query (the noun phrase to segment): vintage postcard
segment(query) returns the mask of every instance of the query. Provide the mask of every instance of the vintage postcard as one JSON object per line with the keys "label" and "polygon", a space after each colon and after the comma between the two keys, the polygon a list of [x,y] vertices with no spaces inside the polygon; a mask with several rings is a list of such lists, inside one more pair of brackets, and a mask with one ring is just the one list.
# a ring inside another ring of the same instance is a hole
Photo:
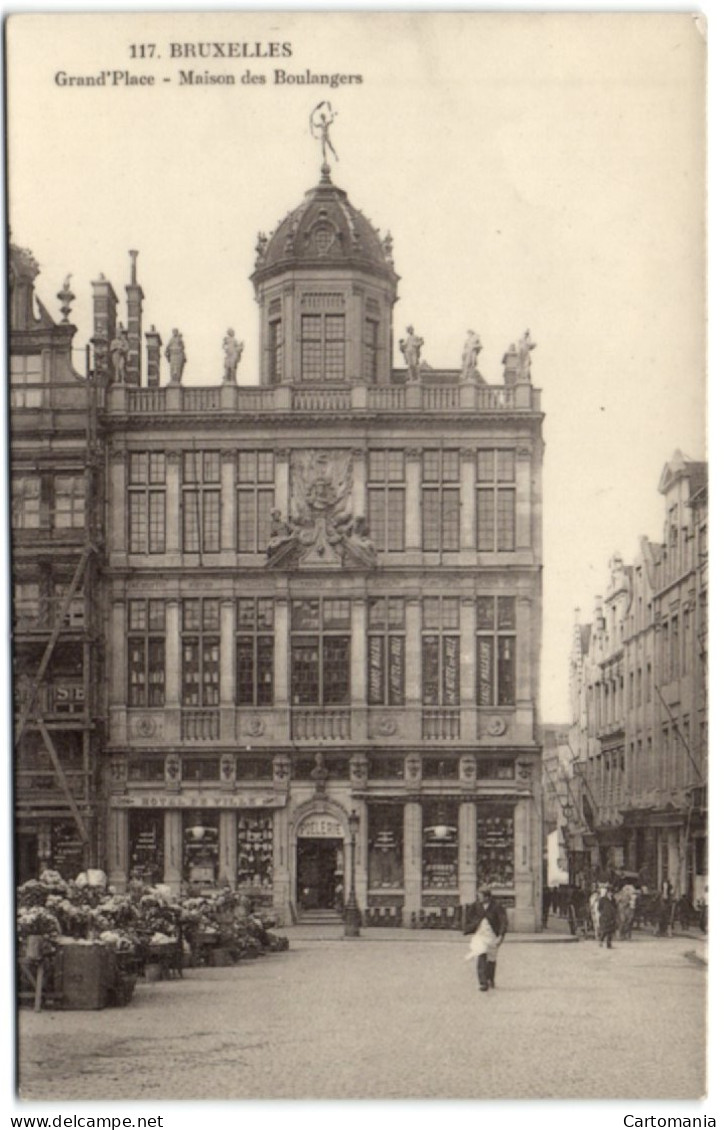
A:
{"label": "vintage postcard", "polygon": [[696,13],[152,12],[11,14],[6,34],[8,509],[11,531],[12,812],[17,960],[17,1102],[143,1103],[141,1126],[174,1100],[618,1100],[633,1125],[717,1125],[708,1103],[706,1015],[709,914],[707,753],[708,469],[706,452],[705,115],[706,26]]}

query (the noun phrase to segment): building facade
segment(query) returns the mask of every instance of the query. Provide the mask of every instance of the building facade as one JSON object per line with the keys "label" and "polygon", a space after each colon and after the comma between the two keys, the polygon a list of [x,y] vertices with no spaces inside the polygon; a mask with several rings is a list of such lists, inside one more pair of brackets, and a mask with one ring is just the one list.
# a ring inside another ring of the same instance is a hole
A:
{"label": "building facade", "polygon": [[622,867],[641,873],[643,881],[655,887],[668,878],[675,890],[697,901],[703,897],[707,874],[707,713],[706,690],[707,628],[707,465],[687,459],[678,451],[662,472],[659,487],[665,501],[665,533],[660,545],[642,538],[636,562],[627,566],[619,555],[610,561],[606,597],[597,597],[591,624],[576,624],[571,657],[572,742],[580,783],[580,807],[571,830],[572,868],[581,871]]}
{"label": "building facade", "polygon": [[94,284],[94,363],[105,468],[103,569],[97,606],[103,625],[103,745],[100,757],[105,839],[99,858],[118,890],[132,878],[164,882],[174,890],[228,884],[271,906],[284,922],[340,908],[352,887],[368,923],[452,923],[485,879],[508,906],[514,929],[532,929],[539,923],[542,831],[538,697],[541,614],[542,413],[530,376],[528,337],[506,352],[501,383],[487,383],[477,371],[478,343],[469,338],[460,368],[434,371],[421,360],[414,330],[401,344],[406,368],[392,368],[392,311],[398,291],[390,237],[382,239],[324,168],[319,182],[270,237],[259,237],[252,279],[260,312],[260,372],[257,386],[238,386],[236,342],[228,333],[218,386],[195,386],[176,330],[166,350],[170,379],[160,380],[162,337],[153,329],[144,336],[135,252],[127,294],[129,331],[119,329],[117,294],[103,277]]}
{"label": "building facade", "polygon": [[101,706],[98,694],[103,668],[100,586],[103,468],[96,426],[98,417],[94,385],[74,369],[72,355],[73,326],[67,321],[73,297],[66,284],[59,295],[64,321],[56,323],[34,293],[38,265],[28,251],[11,244],[9,258],[11,493],[13,609],[14,784],[16,812],[16,875],[21,882],[52,863],[76,873],[98,857],[105,834],[103,793],[100,786]]}

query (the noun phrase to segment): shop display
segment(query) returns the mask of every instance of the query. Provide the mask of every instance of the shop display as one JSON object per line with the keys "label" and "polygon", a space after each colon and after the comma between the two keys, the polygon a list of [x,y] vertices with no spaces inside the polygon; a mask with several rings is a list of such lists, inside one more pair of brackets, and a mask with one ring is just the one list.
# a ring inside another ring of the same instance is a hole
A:
{"label": "shop display", "polygon": [[487,883],[499,887],[512,887],[514,883],[514,821],[512,810],[498,807],[478,811],[477,828],[477,884]]}
{"label": "shop display", "polygon": [[271,814],[261,814],[252,816],[240,815],[238,823],[238,849],[237,882],[239,886],[262,892],[272,891],[273,862],[273,822]]}

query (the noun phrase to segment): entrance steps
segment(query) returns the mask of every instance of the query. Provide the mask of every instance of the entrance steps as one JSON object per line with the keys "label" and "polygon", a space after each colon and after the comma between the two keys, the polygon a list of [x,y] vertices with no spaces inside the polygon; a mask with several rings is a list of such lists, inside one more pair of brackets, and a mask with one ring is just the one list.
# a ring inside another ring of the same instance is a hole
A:
{"label": "entrance steps", "polygon": [[342,924],[342,917],[341,913],[333,909],[309,909],[305,910],[299,910],[296,917],[298,925],[304,926],[334,926]]}

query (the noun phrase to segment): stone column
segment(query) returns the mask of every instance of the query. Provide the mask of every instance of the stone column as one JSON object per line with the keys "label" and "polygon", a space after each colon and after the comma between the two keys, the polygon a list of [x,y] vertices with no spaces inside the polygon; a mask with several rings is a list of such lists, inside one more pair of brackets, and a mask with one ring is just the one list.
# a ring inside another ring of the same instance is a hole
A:
{"label": "stone column", "polygon": [[276,597],[274,611],[274,706],[279,707],[287,707],[289,703],[289,605],[286,597]]}
{"label": "stone column", "polygon": [[466,905],[475,901],[476,897],[476,804],[470,800],[460,803],[459,812],[459,884],[461,904]]}
{"label": "stone column", "polygon": [[126,705],[126,666],[127,662],[126,647],[121,643],[127,639],[126,601],[118,598],[113,600],[111,611],[112,638],[117,642],[117,646],[108,649],[109,677],[109,703],[110,707]]}
{"label": "stone column", "polygon": [[514,808],[515,896],[515,909],[510,911],[510,920],[513,928],[522,931],[534,931],[539,920],[536,916],[535,898],[536,888],[534,869],[540,862],[532,843],[531,829],[533,800],[529,795],[518,800]]}
{"label": "stone column", "polygon": [[294,900],[292,868],[292,863],[289,852],[289,833],[288,812],[287,808],[280,807],[273,810],[273,905],[275,913],[288,925],[291,921],[291,905]]}
{"label": "stone column", "polygon": [[475,650],[475,597],[465,597],[460,600],[460,668],[461,740],[469,744],[475,742],[477,737],[476,726],[476,673]]}
{"label": "stone column", "polygon": [[168,599],[166,603],[165,625],[166,629],[165,652],[165,705],[178,707],[180,703],[181,685],[181,641],[180,626],[181,608],[180,603],[175,599]]}
{"label": "stone column", "polygon": [[181,465],[181,454],[177,451],[167,451],[166,520],[166,545],[167,553],[179,553],[181,546],[181,500],[180,493]]}
{"label": "stone column", "polygon": [[219,870],[218,879],[220,883],[228,883],[234,889],[237,885],[237,812],[233,810],[222,810],[219,815]]}
{"label": "stone column", "polygon": [[531,618],[532,598],[528,596],[518,596],[516,600],[516,676],[515,699],[516,703],[533,703],[533,692],[532,679],[537,667],[536,658],[532,654],[533,647]]}
{"label": "stone column", "polygon": [[406,492],[405,515],[405,550],[410,551],[421,551],[422,546],[421,527],[421,448],[408,448],[405,453],[406,463]]}
{"label": "stone column", "polygon": [[407,801],[404,806],[404,925],[410,927],[412,914],[418,915],[422,900],[422,809],[419,801]]}
{"label": "stone column", "polygon": [[405,675],[406,697],[406,704],[409,708],[421,705],[421,679],[422,673],[421,652],[422,608],[418,598],[407,598],[405,612],[406,638],[406,668]]}
{"label": "stone column", "polygon": [[475,538],[476,514],[475,497],[475,467],[476,451],[472,448],[462,448],[460,455],[460,495],[461,499],[460,518],[460,547],[461,553],[468,554],[473,558],[476,543]]}
{"label": "stone column", "polygon": [[290,503],[289,499],[290,449],[275,449],[274,492],[275,508],[279,509],[284,520],[289,516]]}
{"label": "stone column", "polygon": [[220,738],[223,744],[234,743],[235,733],[235,673],[236,669],[235,654],[235,601],[230,598],[223,598],[221,602],[220,623]]}
{"label": "stone column", "polygon": [[351,507],[354,517],[364,516],[366,512],[366,453],[364,449],[357,448],[352,451],[352,484]]}
{"label": "stone column", "polygon": [[183,843],[182,812],[178,810],[167,810],[164,814],[164,882],[175,895],[180,893],[183,876]]}
{"label": "stone column", "polygon": [[221,552],[226,553],[236,552],[237,544],[236,525],[237,527],[236,484],[237,451],[233,449],[222,450],[221,483]]}
{"label": "stone column", "polygon": [[351,672],[352,740],[366,742],[366,669],[366,603],[364,598],[356,597],[352,600],[351,619]]}
{"label": "stone column", "polygon": [[359,829],[356,838],[355,865],[354,878],[357,902],[362,915],[367,904],[368,874],[368,812],[365,801],[356,806],[360,819]]}
{"label": "stone column", "polygon": [[517,448],[516,459],[516,499],[515,503],[516,523],[516,549],[530,549],[532,544],[531,533],[531,448],[522,446]]}
{"label": "stone column", "polygon": [[128,553],[127,540],[127,451],[120,449],[113,449],[110,456],[111,465],[110,470],[109,524],[108,535],[109,552],[113,556]]}
{"label": "stone column", "polygon": [[297,319],[297,312],[295,308],[295,286],[291,283],[286,283],[283,288],[283,306],[282,315],[283,349],[282,384],[293,384],[295,374],[295,359],[298,353],[300,342],[300,337],[296,323]]}
{"label": "stone column", "polygon": [[109,883],[115,887],[118,892],[123,892],[126,888],[129,869],[129,850],[128,829],[129,813],[127,809],[111,808],[109,812],[108,827],[108,858],[109,862],[108,873]]}
{"label": "stone column", "polygon": [[363,334],[364,312],[364,295],[362,286],[354,283],[348,307],[346,321],[346,361],[345,378],[349,381],[363,380]]}

